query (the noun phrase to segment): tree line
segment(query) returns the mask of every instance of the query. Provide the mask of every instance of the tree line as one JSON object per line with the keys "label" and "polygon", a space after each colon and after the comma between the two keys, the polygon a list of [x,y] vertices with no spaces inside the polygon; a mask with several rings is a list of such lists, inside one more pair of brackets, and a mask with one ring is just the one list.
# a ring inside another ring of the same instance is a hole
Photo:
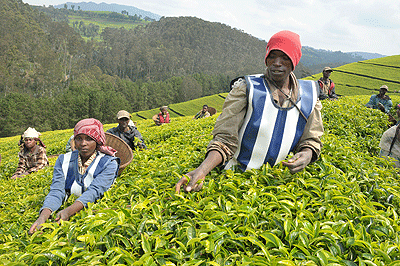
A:
{"label": "tree line", "polygon": [[[105,123],[115,122],[115,113],[122,108],[130,112],[149,109],[227,91],[230,80],[240,75],[264,72],[264,58],[266,42],[236,29],[220,23],[213,23],[192,17],[165,18],[128,30],[121,28],[105,28],[101,33],[101,41],[85,41],[80,34],[64,21],[57,21],[45,11],[46,7],[34,8],[20,0],[0,0],[0,99],[0,137],[18,135],[30,126],[42,131],[72,128],[81,118],[94,117]],[[298,76],[307,75],[307,69],[300,65],[296,69]]]}

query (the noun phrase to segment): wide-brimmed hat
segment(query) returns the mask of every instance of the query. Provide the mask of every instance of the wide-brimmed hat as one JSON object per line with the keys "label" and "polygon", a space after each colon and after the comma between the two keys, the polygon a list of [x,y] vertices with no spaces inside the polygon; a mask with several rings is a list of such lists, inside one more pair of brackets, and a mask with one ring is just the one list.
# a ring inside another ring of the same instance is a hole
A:
{"label": "wide-brimmed hat", "polygon": [[328,67],[324,67],[323,72],[333,72],[332,68],[331,68],[327,66]]}

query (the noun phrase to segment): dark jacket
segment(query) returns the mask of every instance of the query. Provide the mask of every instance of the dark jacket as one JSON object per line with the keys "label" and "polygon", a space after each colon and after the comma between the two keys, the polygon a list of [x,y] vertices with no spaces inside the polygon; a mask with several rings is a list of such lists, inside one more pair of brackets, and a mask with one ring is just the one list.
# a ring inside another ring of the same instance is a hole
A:
{"label": "dark jacket", "polygon": [[335,92],[335,86],[334,82],[330,79],[329,78],[330,85],[328,89],[328,94],[325,94],[323,90],[324,86],[324,83],[321,77],[318,81],[319,89],[320,90],[319,99],[322,100],[329,98],[333,99],[337,99],[338,97]]}
{"label": "dark jacket", "polygon": [[136,129],[138,128],[134,127],[128,126],[129,130],[125,132],[120,131],[119,126],[107,130],[107,132],[119,137],[123,140],[130,146],[132,150],[136,149],[138,147],[141,149],[145,149],[147,148],[144,142],[141,133]]}

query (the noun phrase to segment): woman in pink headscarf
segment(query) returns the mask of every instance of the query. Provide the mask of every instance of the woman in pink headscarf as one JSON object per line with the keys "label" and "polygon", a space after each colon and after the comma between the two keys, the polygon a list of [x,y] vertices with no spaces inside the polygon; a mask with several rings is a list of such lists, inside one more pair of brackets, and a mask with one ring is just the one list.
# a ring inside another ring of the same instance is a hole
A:
{"label": "woman in pink headscarf", "polygon": [[54,167],[53,178],[49,193],[46,197],[38,219],[33,224],[29,230],[29,234],[33,234],[49,218],[51,214],[59,209],[63,202],[67,200],[70,195],[74,194],[78,197],[74,203],[66,208],[58,212],[56,216],[56,221],[63,220],[67,220],[82,209],[90,202],[94,202],[102,197],[105,191],[109,189],[113,183],[118,173],[120,161],[118,157],[114,157],[116,150],[105,145],[105,135],[102,123],[94,118],[79,120],[74,129],[74,139],[76,150],[59,156]]}

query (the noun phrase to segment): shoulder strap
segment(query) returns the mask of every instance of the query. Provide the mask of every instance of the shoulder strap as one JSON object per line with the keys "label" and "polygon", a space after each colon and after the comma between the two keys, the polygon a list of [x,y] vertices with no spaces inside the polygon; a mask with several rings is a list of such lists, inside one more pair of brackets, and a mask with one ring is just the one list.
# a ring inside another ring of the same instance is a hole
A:
{"label": "shoulder strap", "polygon": [[87,175],[84,179],[84,190],[86,190],[89,186],[93,180],[94,178],[94,173],[101,158],[102,158],[106,155],[104,153],[100,153],[99,151],[99,153],[96,157],[94,161],[91,165],[89,170],[88,171]]}
{"label": "shoulder strap", "polygon": [[330,79],[329,78],[330,82],[330,88],[328,89],[332,90],[333,89],[335,85],[333,81]]}
{"label": "shoulder strap", "polygon": [[323,83],[320,78],[319,80],[318,78],[318,83],[320,88],[322,89],[323,87]]}
{"label": "shoulder strap", "polygon": [[69,152],[65,154],[64,154],[63,158],[62,169],[64,175],[64,179],[66,179],[68,171],[69,166],[72,153],[73,152]]}

